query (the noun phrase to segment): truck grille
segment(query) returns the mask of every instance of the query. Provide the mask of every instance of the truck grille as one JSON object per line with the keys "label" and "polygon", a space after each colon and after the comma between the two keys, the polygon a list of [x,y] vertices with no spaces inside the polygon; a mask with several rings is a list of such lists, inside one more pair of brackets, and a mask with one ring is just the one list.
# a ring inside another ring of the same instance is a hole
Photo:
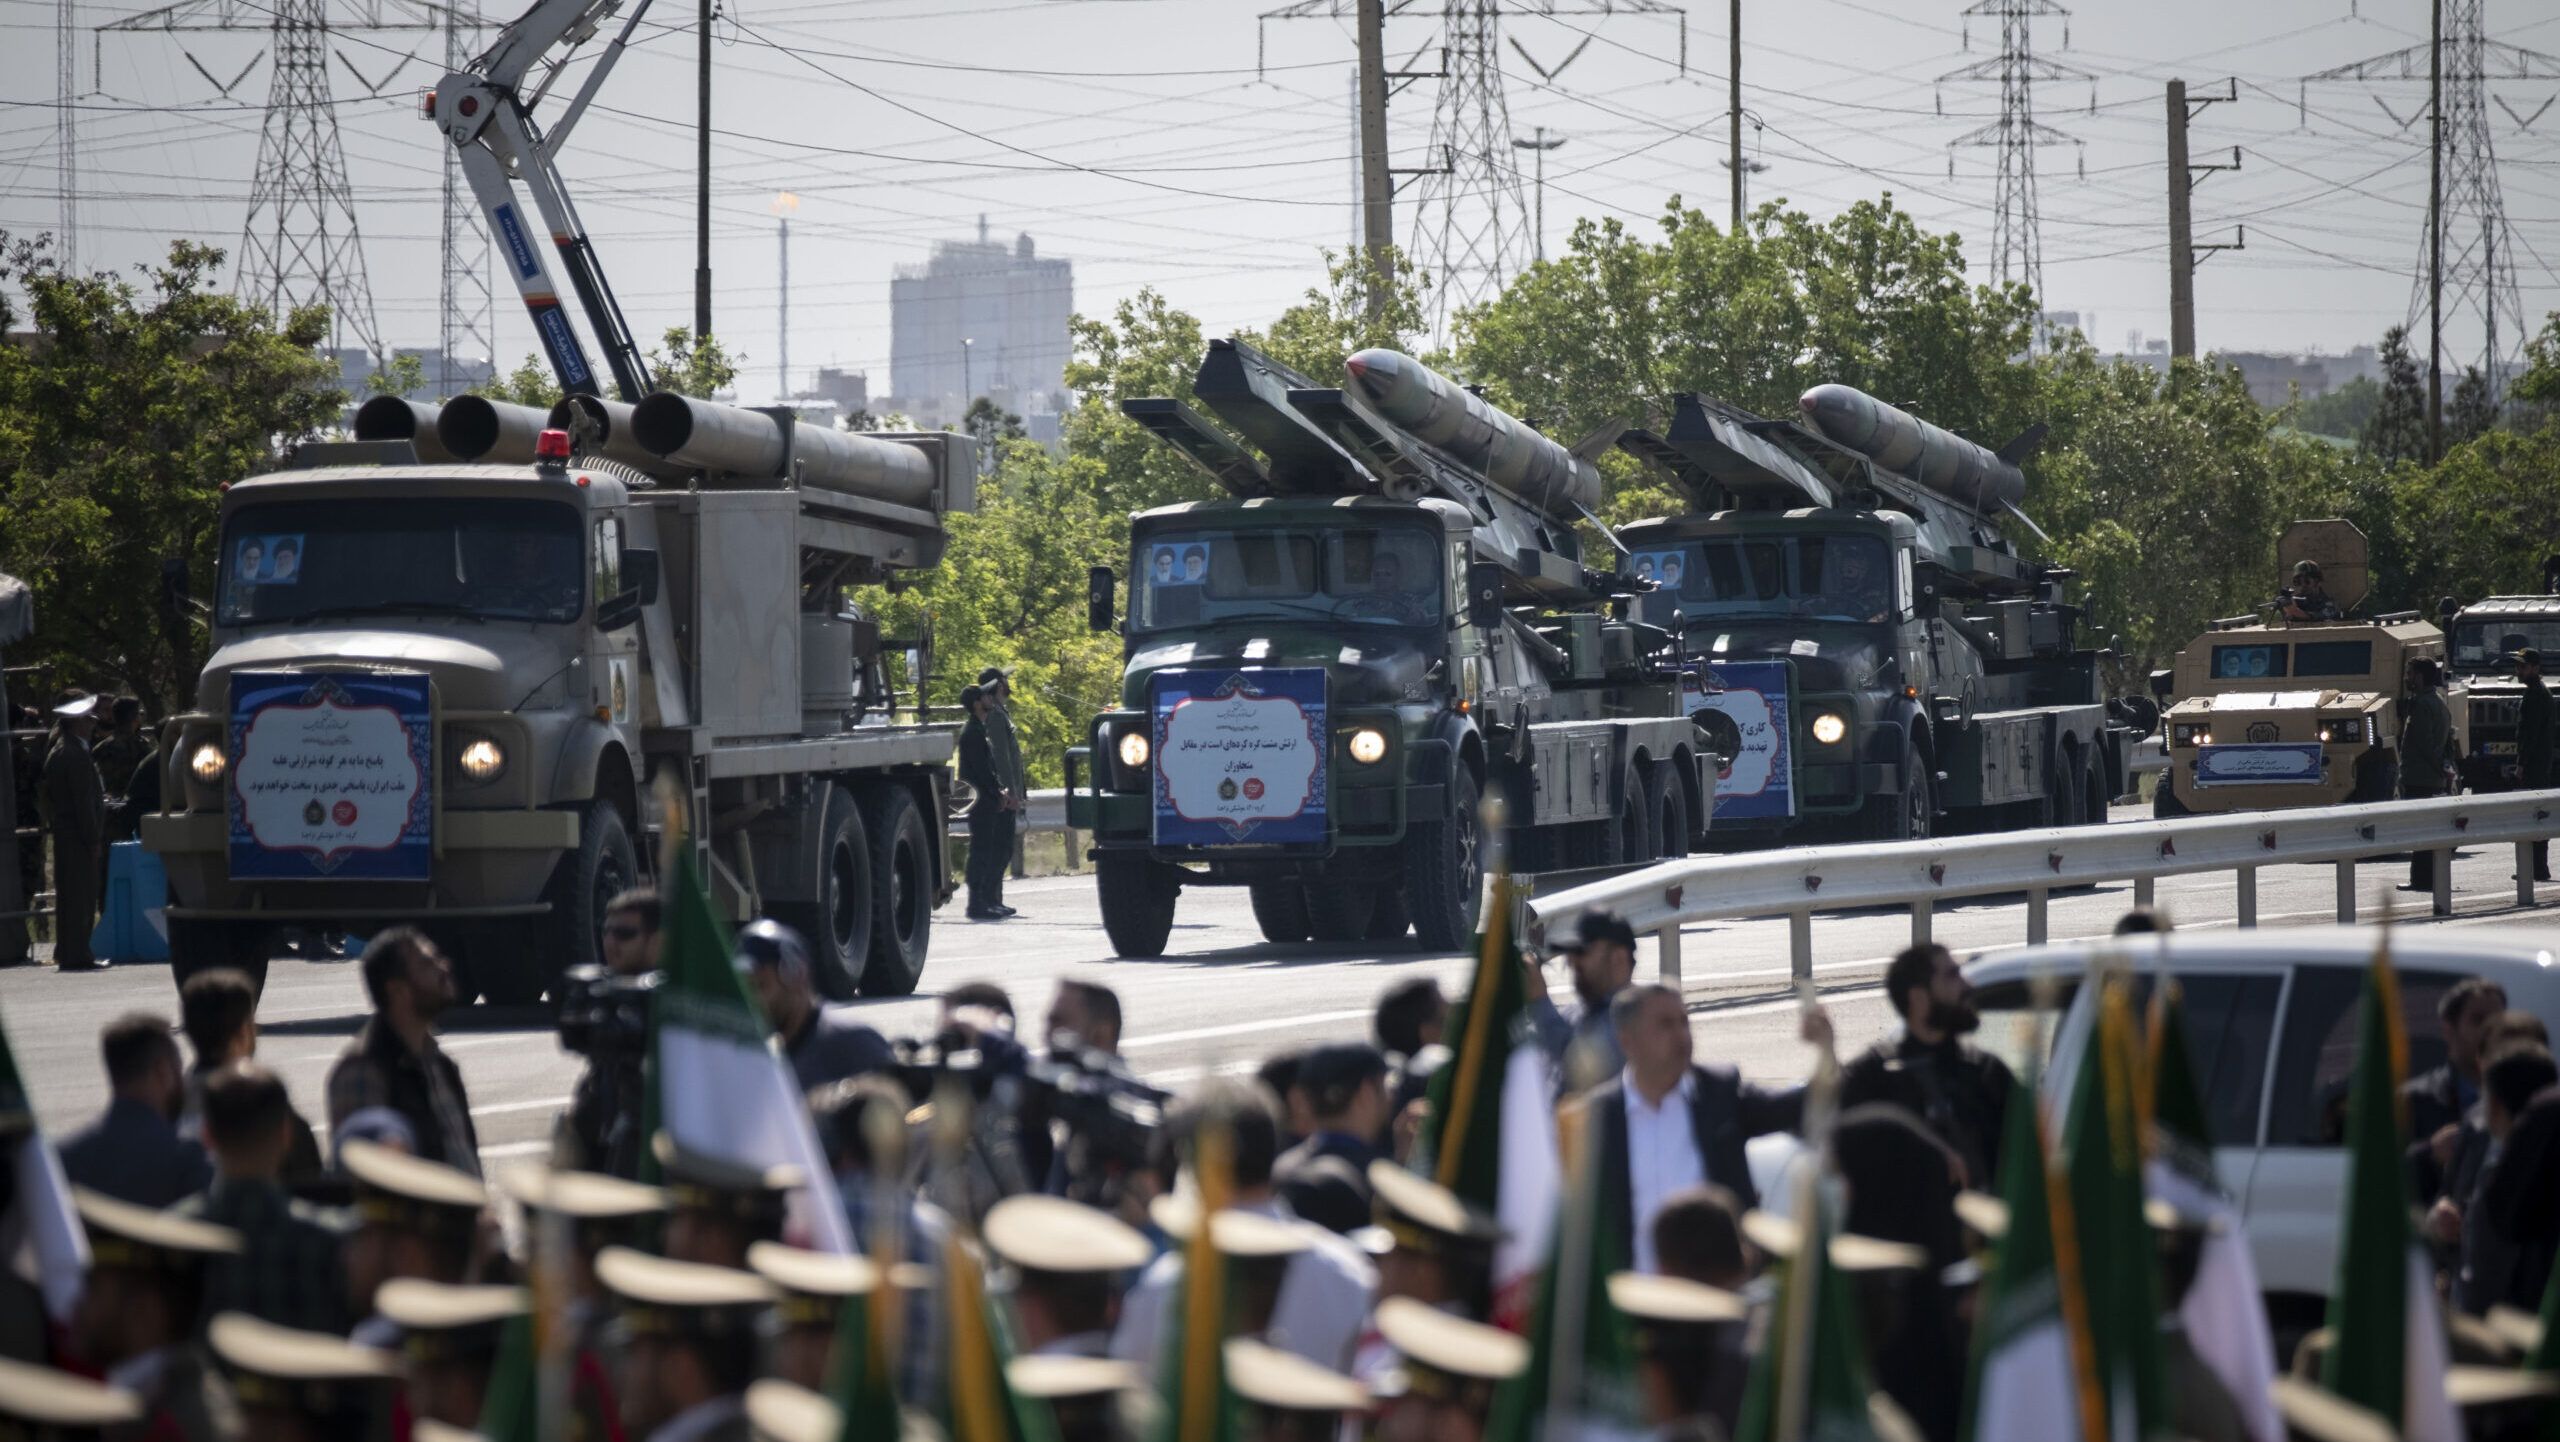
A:
{"label": "truck grille", "polygon": [[2473,726],[2513,727],[2520,722],[2520,697],[2474,697],[2469,704],[2470,721]]}

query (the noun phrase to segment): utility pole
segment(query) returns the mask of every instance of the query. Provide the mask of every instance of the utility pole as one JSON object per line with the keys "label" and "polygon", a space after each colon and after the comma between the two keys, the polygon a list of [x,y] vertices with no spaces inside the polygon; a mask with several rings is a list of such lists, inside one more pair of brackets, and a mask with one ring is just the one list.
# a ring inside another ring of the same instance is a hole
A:
{"label": "utility pole", "polygon": [[78,242],[78,197],[76,119],[78,93],[76,85],[76,0],[58,0],[56,32],[57,70],[57,176],[60,212],[57,259],[63,274],[77,274],[79,267]]}
{"label": "utility pole", "polygon": [[1357,74],[1363,251],[1367,277],[1367,315],[1373,324],[1382,320],[1389,300],[1388,254],[1392,246],[1392,180],[1390,176],[1386,124],[1387,86],[1384,51],[1384,0],[1356,0]]}
{"label": "utility pole", "polygon": [[1545,153],[1566,143],[1562,136],[1549,140],[1545,127],[1535,127],[1535,139],[1526,141],[1515,138],[1511,141],[1512,148],[1536,152],[1534,187],[1535,193],[1533,216],[1534,234],[1533,252],[1536,262],[1544,263],[1543,184],[1543,162]]}
{"label": "utility pole", "polygon": [[697,342],[709,338],[712,328],[711,305],[712,293],[710,239],[711,90],[714,0],[699,0],[697,167],[697,253],[694,332]]}
{"label": "utility pole", "polygon": [[1736,236],[1742,232],[1745,221],[1745,175],[1743,165],[1742,128],[1742,43],[1741,36],[1742,0],[1731,0],[1729,26],[1729,122],[1730,128],[1728,165],[1731,173],[1731,229]]}
{"label": "utility pole", "polygon": [[2197,164],[2190,161],[2189,125],[2197,108],[2236,99],[2236,83],[2230,94],[2190,99],[2183,79],[2167,82],[2168,156],[2168,216],[2170,259],[2171,357],[2192,359],[2196,353],[2193,280],[2199,254],[2245,247],[2245,230],[2233,244],[2195,245],[2192,224],[2192,193],[2198,173],[2241,168],[2238,147],[2234,147],[2231,164]]}
{"label": "utility pole", "polygon": [[2428,387],[2428,453],[2431,466],[2442,459],[2442,363],[2443,158],[2444,152],[2443,99],[2443,0],[2433,0],[2431,7],[2430,60],[2430,183],[2428,213],[2429,368]]}
{"label": "utility pole", "polygon": [[796,195],[786,191],[778,196],[772,208],[778,220],[778,261],[779,283],[778,324],[778,378],[777,403],[787,404],[792,394],[789,385],[789,307],[790,285],[789,260],[789,220],[800,204]]}

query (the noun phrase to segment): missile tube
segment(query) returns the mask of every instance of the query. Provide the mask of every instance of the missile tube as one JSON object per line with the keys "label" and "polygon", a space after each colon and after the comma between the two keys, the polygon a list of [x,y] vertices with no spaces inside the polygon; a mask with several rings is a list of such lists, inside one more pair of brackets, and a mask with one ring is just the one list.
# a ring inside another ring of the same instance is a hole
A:
{"label": "missile tube", "polygon": [[1346,364],[1354,387],[1388,420],[1480,472],[1492,484],[1553,519],[1568,522],[1578,519],[1580,509],[1598,509],[1603,491],[1596,465],[1409,356],[1387,350],[1368,350],[1353,356]]}
{"label": "missile tube", "polygon": [[787,461],[798,460],[800,484],[923,509],[932,505],[937,482],[934,460],[920,449],[813,424],[789,426],[765,413],[660,391],[645,398],[632,410],[630,434],[651,455],[684,467],[754,478],[781,478]]}
{"label": "missile tube", "polygon": [[1832,441],[1866,455],[1878,465],[1908,477],[1958,503],[1979,511],[1990,510],[2004,503],[2014,508],[2024,500],[2025,482],[2020,468],[1983,447],[1846,385],[1828,384],[1806,391],[1798,404],[1815,428]]}
{"label": "missile tube", "polygon": [[685,468],[672,464],[641,446],[633,434],[634,405],[593,395],[569,395],[549,411],[548,426],[567,431],[582,455],[614,461],[667,481],[681,478]]}
{"label": "missile tube", "polygon": [[451,464],[463,459],[449,451],[438,438],[439,407],[392,395],[378,395],[365,402],[357,411],[354,423],[355,438],[361,441],[403,440],[411,443],[419,461],[428,464]]}
{"label": "missile tube", "polygon": [[436,420],[436,433],[444,449],[460,460],[494,464],[532,465],[539,433],[549,425],[546,410],[467,394],[445,404]]}

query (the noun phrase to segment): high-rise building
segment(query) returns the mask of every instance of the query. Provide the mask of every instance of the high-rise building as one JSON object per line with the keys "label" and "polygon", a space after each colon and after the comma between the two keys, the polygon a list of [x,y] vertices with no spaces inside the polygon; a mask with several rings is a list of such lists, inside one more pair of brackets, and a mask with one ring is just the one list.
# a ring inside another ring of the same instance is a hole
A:
{"label": "high-rise building", "polygon": [[1032,237],[1022,233],[1010,245],[991,240],[982,215],[976,241],[937,241],[926,264],[899,266],[893,278],[891,384],[882,408],[902,411],[920,426],[931,428],[958,423],[977,396],[1020,416],[1032,439],[1055,440],[1066,401],[1063,373],[1070,349],[1069,321],[1073,308],[1071,261],[1037,257]]}

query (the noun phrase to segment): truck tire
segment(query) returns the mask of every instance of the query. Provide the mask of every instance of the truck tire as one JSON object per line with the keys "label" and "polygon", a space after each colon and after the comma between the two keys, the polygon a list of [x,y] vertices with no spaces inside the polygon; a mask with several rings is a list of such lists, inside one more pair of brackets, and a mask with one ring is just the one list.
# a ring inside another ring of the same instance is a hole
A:
{"label": "truck tire", "polygon": [[1180,890],[1180,880],[1165,873],[1170,870],[1143,853],[1104,851],[1096,859],[1097,890],[1105,928],[1117,956],[1146,960],[1164,955]]}
{"label": "truck tire", "polygon": [[1405,891],[1399,900],[1410,913],[1413,930],[1422,948],[1436,953],[1466,949],[1478,924],[1482,905],[1485,856],[1478,787],[1473,775],[1462,766],[1453,777],[1452,805],[1447,818],[1411,827],[1404,846]]}
{"label": "truck tire", "polygon": [[1405,890],[1400,887],[1385,887],[1376,892],[1365,940],[1376,942],[1401,942],[1412,931],[1412,917]]}
{"label": "truck tire", "polygon": [[2105,825],[2109,820],[2111,800],[2104,774],[2105,766],[2099,757],[2085,757],[2081,768],[2082,804],[2082,817],[2084,825]]}
{"label": "truck tire", "polygon": [[2049,824],[2059,827],[2074,827],[2085,823],[2083,768],[2074,751],[2066,748],[2058,752],[2047,782]]}
{"label": "truck tire", "polygon": [[1641,774],[1631,763],[1622,777],[1619,808],[1615,817],[1589,824],[1588,851],[1581,864],[1587,866],[1641,865],[1654,859],[1653,829],[1647,803],[1647,790]]}
{"label": "truck tire", "polygon": [[1651,829],[1655,840],[1654,855],[1657,860],[1686,857],[1690,850],[1689,806],[1686,788],[1671,761],[1657,762],[1651,773],[1648,784],[1648,803],[1653,823]]}
{"label": "truck tire", "polygon": [[269,928],[256,923],[227,920],[169,918],[168,939],[173,983],[181,989],[194,976],[213,969],[235,969],[245,973],[255,991],[262,992],[268,968]]}
{"label": "truck tire", "polygon": [[1869,833],[1872,840],[1893,841],[1924,839],[1934,833],[1934,776],[1916,742],[1906,736],[1901,766],[1901,789],[1898,795],[1872,797],[1868,804]]}
{"label": "truck tire", "polygon": [[818,835],[816,899],[810,903],[774,908],[790,924],[801,931],[810,949],[813,983],[827,1000],[850,1001],[860,990],[874,932],[874,875],[869,840],[860,811],[849,792],[840,785],[829,785]]}
{"label": "truck tire", "polygon": [[534,945],[508,944],[509,927],[490,927],[478,936],[479,945],[465,948],[469,976],[492,1005],[524,1005],[536,1002],[568,966],[602,964],[601,938],[605,908],[612,898],[638,883],[637,855],[624,819],[614,802],[599,798],[581,814],[579,849],[561,858],[545,897],[553,907],[543,926],[532,932]]}
{"label": "truck tire", "polygon": [[1305,893],[1298,882],[1256,882],[1249,887],[1251,906],[1258,926],[1267,941],[1278,943],[1304,942],[1309,937],[1309,916]]}
{"label": "truck tire", "polygon": [[860,992],[870,996],[910,995],[918,985],[926,961],[935,896],[935,876],[930,835],[910,791],[900,784],[876,786],[863,808],[862,826],[870,846],[871,933],[868,958],[860,975]]}
{"label": "truck tire", "polygon": [[2170,819],[2191,814],[2190,809],[2176,795],[2174,784],[2174,761],[2170,768],[2159,773],[2153,801],[2155,819]]}
{"label": "truck tire", "polygon": [[2349,798],[2351,804],[2385,802],[2398,797],[2399,770],[2396,755],[2376,750],[2366,752],[2358,761],[2355,774],[2355,786]]}
{"label": "truck tire", "polygon": [[1306,895],[1311,939],[1330,944],[1342,944],[1365,940],[1378,897],[1377,889],[1368,886],[1334,883],[1308,889]]}

